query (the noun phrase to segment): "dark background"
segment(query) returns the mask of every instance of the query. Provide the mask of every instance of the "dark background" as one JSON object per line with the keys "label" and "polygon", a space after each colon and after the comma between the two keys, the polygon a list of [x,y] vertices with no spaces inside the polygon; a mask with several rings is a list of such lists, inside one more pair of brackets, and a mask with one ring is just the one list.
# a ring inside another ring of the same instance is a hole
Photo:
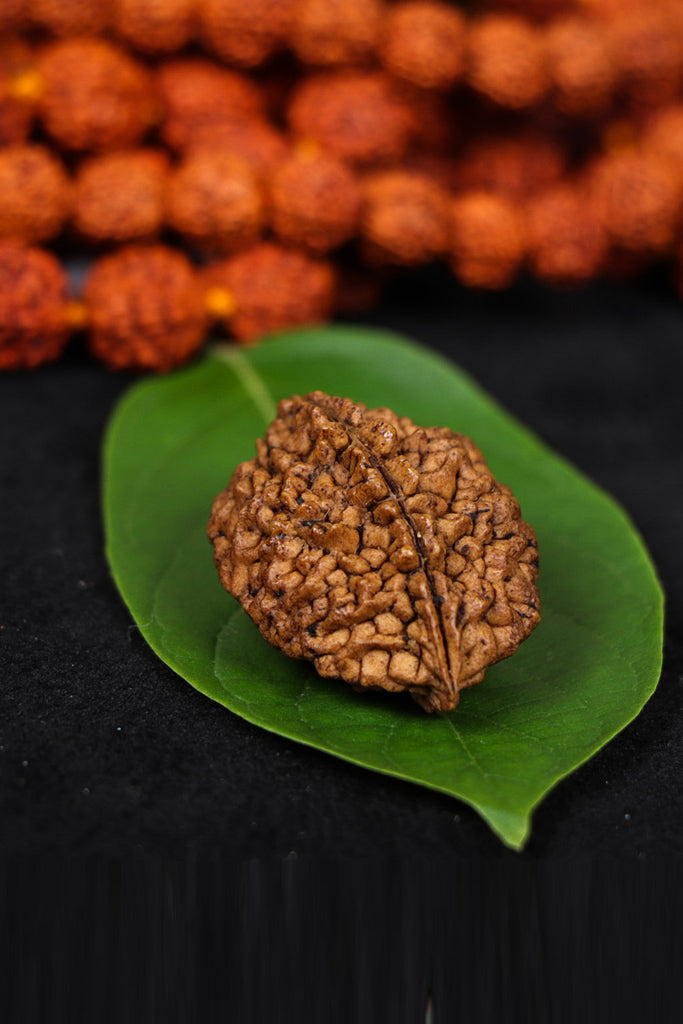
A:
{"label": "dark background", "polygon": [[[107,417],[134,377],[110,375],[74,344],[60,364],[0,379],[0,896],[18,973],[9,972],[8,1008],[21,1020],[76,1021],[79,1006],[89,1019],[198,1021],[194,991],[212,992],[234,1020],[316,1020],[364,1021],[471,1020],[583,1020],[597,1007],[600,1020],[620,1019],[642,999],[650,1020],[678,1020],[667,995],[681,984],[675,958],[680,955],[683,715],[683,411],[683,305],[660,273],[634,283],[600,284],[576,293],[552,292],[525,281],[501,295],[469,293],[431,272],[399,283],[366,322],[397,329],[451,357],[512,412],[617,499],[630,514],[651,552],[667,596],[665,659],[660,685],[640,716],[593,759],[556,787],[534,813],[532,838],[521,854],[505,849],[474,811],[446,796],[362,769],[257,729],[196,692],[147,649],[110,579],[103,552],[100,504],[100,448]],[[84,1001],[82,957],[91,982],[116,961],[120,982],[94,985],[112,1017]],[[296,976],[299,1001],[266,1002]],[[233,944],[229,969],[213,970],[229,937]],[[52,986],[62,994],[47,1007],[40,994]],[[39,937],[52,948],[47,960],[38,955]]]}

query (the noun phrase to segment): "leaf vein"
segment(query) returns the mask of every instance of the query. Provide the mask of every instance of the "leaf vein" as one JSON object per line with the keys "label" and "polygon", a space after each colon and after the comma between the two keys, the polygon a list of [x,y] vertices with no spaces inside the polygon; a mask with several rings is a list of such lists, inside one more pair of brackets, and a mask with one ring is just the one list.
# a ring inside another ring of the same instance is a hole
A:
{"label": "leaf vein", "polygon": [[250,361],[246,358],[242,352],[231,346],[223,345],[215,345],[210,350],[212,355],[219,359],[231,368],[267,424],[271,424],[277,413],[277,403],[266,386],[264,380],[257,372]]}

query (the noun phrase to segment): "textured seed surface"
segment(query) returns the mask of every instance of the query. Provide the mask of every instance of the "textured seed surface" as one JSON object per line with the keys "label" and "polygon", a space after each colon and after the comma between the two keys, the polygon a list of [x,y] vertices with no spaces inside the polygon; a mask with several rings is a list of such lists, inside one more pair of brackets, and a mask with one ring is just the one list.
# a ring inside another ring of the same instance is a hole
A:
{"label": "textured seed surface", "polygon": [[519,506],[508,487],[495,481],[473,441],[446,428],[423,428],[385,408],[371,409],[348,400],[316,392],[283,400],[265,438],[257,440],[257,457],[238,466],[229,485],[214,501],[208,529],[221,582],[241,603],[267,640],[292,657],[311,659],[320,675],[340,678],[357,688],[409,693],[427,711],[449,711],[458,704],[460,689],[482,680],[486,667],[512,654],[540,621],[537,589],[538,553],[534,530],[521,518]]}

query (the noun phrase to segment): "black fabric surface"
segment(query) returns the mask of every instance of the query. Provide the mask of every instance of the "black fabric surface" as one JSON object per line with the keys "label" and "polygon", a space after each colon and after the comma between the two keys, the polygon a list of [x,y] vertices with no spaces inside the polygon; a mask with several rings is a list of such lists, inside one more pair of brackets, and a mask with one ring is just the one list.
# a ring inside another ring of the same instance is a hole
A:
{"label": "black fabric surface", "polygon": [[[559,918],[527,917],[540,894],[520,872],[557,871],[563,877],[577,865],[620,864],[662,876],[662,865],[678,865],[683,844],[682,754],[683,744],[683,457],[683,306],[660,277],[632,284],[599,285],[575,294],[549,292],[526,282],[499,296],[464,292],[436,273],[403,281],[365,322],[396,329],[448,355],[521,420],[616,498],[630,514],[649,548],[667,594],[665,664],[659,687],[639,717],[596,756],[553,790],[534,813],[532,837],[522,854],[506,849],[473,810],[441,794],[369,772],[255,728],[199,694],[158,660],[140,637],[107,572],[100,515],[100,445],[108,415],[133,378],[106,373],[75,346],[62,362],[35,372],[0,376],[0,850],[9,865],[47,860],[57,875],[46,891],[60,890],[60,858],[172,859],[176,863],[240,864],[235,880],[262,909],[287,906],[286,865],[320,864],[330,857],[422,863],[409,902],[413,915],[427,911],[426,877],[436,878],[430,893],[454,892],[447,879],[459,878],[461,905],[472,913],[480,890],[466,894],[462,879],[468,864],[509,871],[517,902],[504,902],[506,966],[490,976],[504,989],[520,956],[532,974]],[[440,944],[434,918],[428,944],[420,944],[418,931],[397,934],[388,910],[408,894],[384,879],[365,906],[373,920],[354,918],[350,933],[378,938],[386,956],[398,955],[404,995],[408,977],[417,994],[405,1014],[317,1009],[316,1020],[419,1020],[429,986],[444,989],[444,966],[422,971]],[[168,1019],[194,1020],[167,986],[163,999],[128,1017],[122,1003],[113,1019],[161,1020],[161,1007],[176,1007]],[[0,893],[25,892],[35,884],[9,866],[0,877]],[[274,864],[279,883],[272,901],[248,864]],[[483,982],[478,1020],[518,1020],[495,1011],[495,998]],[[587,914],[601,888],[591,874],[590,885],[568,890]],[[121,927],[117,899],[125,887],[106,878],[111,900],[102,911]],[[332,927],[317,917],[311,935],[324,946]],[[590,1019],[544,1013],[538,1007],[520,1020]],[[608,945],[624,934],[618,914],[604,936]],[[510,923],[521,906],[528,949]],[[465,934],[449,938],[462,957],[473,946]],[[483,955],[497,944],[482,932],[474,949]],[[127,893],[151,892],[143,874]],[[249,946],[255,986],[260,946]],[[38,1001],[35,1019],[76,1020],[53,1011],[42,1018]],[[188,922],[189,904],[182,904],[174,920]],[[330,921],[344,909],[323,905]],[[233,1020],[261,1020],[243,1009]],[[351,964],[364,962],[361,943]],[[186,947],[171,948],[181,960]]]}

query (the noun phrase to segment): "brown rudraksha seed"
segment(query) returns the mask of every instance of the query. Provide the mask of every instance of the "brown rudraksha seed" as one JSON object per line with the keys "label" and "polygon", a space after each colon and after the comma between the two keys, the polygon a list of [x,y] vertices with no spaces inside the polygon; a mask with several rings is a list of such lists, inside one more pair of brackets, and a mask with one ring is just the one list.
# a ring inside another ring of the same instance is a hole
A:
{"label": "brown rudraksha seed", "polygon": [[466,54],[466,80],[480,94],[500,106],[512,109],[523,109],[537,103],[543,98],[548,86],[542,37],[538,28],[519,16],[492,13],[473,20],[468,30]]}
{"label": "brown rudraksha seed", "polygon": [[165,214],[164,200],[168,171],[168,160],[164,151],[149,149],[120,151],[91,158],[83,162],[76,174],[73,222],[75,229],[86,239],[95,243],[108,242],[119,243],[154,239],[161,230]]}
{"label": "brown rudraksha seed", "polygon": [[346,64],[355,65],[366,63],[374,51],[385,14],[383,0],[297,0],[294,6],[293,20],[288,42],[295,55],[305,64],[327,66]]}
{"label": "brown rudraksha seed", "polygon": [[95,264],[86,281],[84,293],[88,319],[88,342],[91,352],[111,369],[166,371],[187,361],[198,351],[203,342],[207,320],[202,291],[193,267],[182,253],[163,245],[131,245],[102,258]]}
{"label": "brown rudraksha seed", "polygon": [[372,265],[414,266],[425,264],[445,255],[451,246],[451,200],[448,192],[425,175],[405,170],[385,170],[368,175],[363,182],[363,202],[360,225],[360,231],[365,259]]}
{"label": "brown rudraksha seed", "polygon": [[159,66],[155,75],[155,84],[163,115],[159,128],[163,141],[177,152],[184,153],[199,135],[210,138],[212,131],[226,123],[241,125],[245,120],[264,113],[264,99],[258,87],[246,74],[223,67],[212,61],[197,57],[164,61]]}
{"label": "brown rudraksha seed", "polygon": [[511,284],[520,268],[524,257],[525,245],[523,222],[514,202],[501,195],[483,191],[474,191],[461,194],[453,200],[453,246],[451,256],[451,266],[457,278],[468,287],[488,289],[501,289]]}
{"label": "brown rudraksha seed", "polygon": [[466,34],[466,21],[462,12],[441,0],[404,0],[389,7],[386,14],[380,51],[380,59],[387,70],[401,79],[423,88],[449,90],[461,76],[464,64],[464,50]]}
{"label": "brown rudraksha seed", "polygon": [[43,146],[26,144],[0,149],[0,238],[10,238],[31,243],[50,241],[58,236],[70,212],[72,194],[71,185],[65,169],[59,159]]}
{"label": "brown rudraksha seed", "polygon": [[213,151],[206,149],[190,153],[170,177],[167,199],[168,223],[192,244],[203,250],[230,253],[253,244],[259,236],[264,220],[263,200],[259,183],[248,164],[228,151]]}
{"label": "brown rudraksha seed", "polygon": [[677,4],[647,3],[634,3],[628,15],[618,6],[606,20],[604,29],[626,92],[636,107],[649,107],[673,101],[679,94],[683,78],[683,22]]}
{"label": "brown rudraksha seed", "polygon": [[679,169],[672,166],[670,162],[637,150],[625,150],[598,156],[586,169],[585,175],[591,201],[614,246],[639,255],[662,254],[670,247],[677,235],[683,208],[683,182]]}
{"label": "brown rudraksha seed", "polygon": [[196,0],[115,0],[113,19],[113,28],[117,35],[136,50],[153,55],[174,53],[182,50],[192,38],[195,27]]}
{"label": "brown rudraksha seed", "polygon": [[101,39],[73,38],[47,46],[38,61],[38,69],[43,79],[44,90],[38,106],[45,130],[58,145],[70,151],[106,151],[137,144],[148,129],[156,113],[149,74],[141,63],[128,55],[121,47]]}
{"label": "brown rudraksha seed", "polygon": [[199,7],[199,33],[204,46],[210,51],[229,64],[247,68],[259,66],[284,47],[291,23],[295,0],[250,0],[249,4],[241,0],[201,0]]}
{"label": "brown rudraksha seed", "polygon": [[28,369],[59,358],[66,344],[70,331],[68,312],[67,277],[59,262],[49,251],[15,242],[0,241],[0,369]]}
{"label": "brown rudraksha seed", "polygon": [[545,33],[544,40],[548,71],[555,104],[559,111],[570,116],[599,115],[607,110],[616,88],[619,76],[609,44],[609,35],[592,21],[579,15],[569,15],[551,24]]}
{"label": "brown rudraksha seed", "polygon": [[316,141],[325,149],[343,160],[360,165],[400,160],[408,144],[412,123],[411,113],[390,78],[380,71],[340,70],[313,74],[303,79],[293,92],[288,110],[289,125],[297,138]]}
{"label": "brown rudraksha seed", "polygon": [[360,205],[361,194],[357,175],[345,164],[336,158],[319,150],[314,146],[310,150],[306,147],[292,155],[275,168],[269,182],[269,203],[272,228],[277,236],[286,244],[307,249],[315,253],[323,254],[338,247],[353,237],[356,231]]}
{"label": "brown rudraksha seed", "polygon": [[214,501],[208,531],[222,585],[239,600],[267,640],[290,656],[312,660],[321,676],[341,678],[356,688],[409,693],[427,711],[448,712],[458,705],[460,689],[482,680],[486,668],[512,654],[540,621],[537,585],[538,550],[534,531],[521,518],[519,506],[508,487],[495,482],[480,451],[469,439],[446,428],[423,428],[385,408],[373,409],[319,392],[280,401],[277,418],[256,445],[257,457],[238,466],[228,487]]}
{"label": "brown rudraksha seed", "polygon": [[554,186],[531,198],[526,205],[526,220],[528,235],[528,257],[531,269],[540,280],[559,286],[571,286],[586,283],[599,275],[607,255],[609,246],[606,230],[593,210],[584,190],[573,184],[566,182]]}
{"label": "brown rudraksha seed", "polygon": [[332,314],[335,295],[335,273],[328,261],[313,258],[301,251],[280,246],[270,242],[264,242],[244,252],[208,266],[203,272],[202,280],[206,290],[217,289],[229,298],[229,327],[232,334],[239,342],[251,342],[278,331],[296,327],[313,325],[326,322]]}

